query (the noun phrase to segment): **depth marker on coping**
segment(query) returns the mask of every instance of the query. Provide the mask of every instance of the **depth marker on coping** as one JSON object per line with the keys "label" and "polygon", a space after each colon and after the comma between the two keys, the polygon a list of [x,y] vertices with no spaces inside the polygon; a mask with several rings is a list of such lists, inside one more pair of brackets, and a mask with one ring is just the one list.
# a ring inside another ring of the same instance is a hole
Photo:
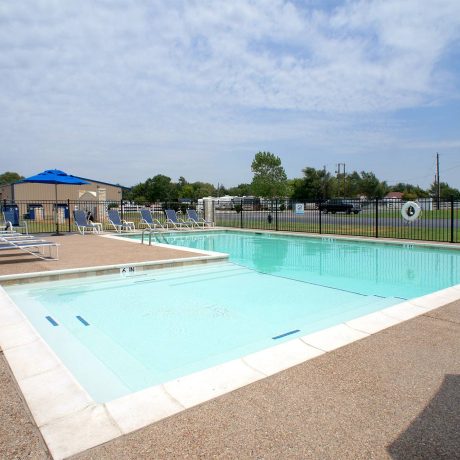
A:
{"label": "depth marker on coping", "polygon": [[296,329],[274,337],[271,338],[274,340],[279,339],[295,333],[300,332],[300,330],[298,329]]}
{"label": "depth marker on coping", "polygon": [[46,316],[45,318],[54,326],[58,326],[59,324],[50,316]]}
{"label": "depth marker on coping", "polygon": [[76,317],[83,325],[88,326],[89,326],[89,324],[85,319],[80,316],[76,316]]}

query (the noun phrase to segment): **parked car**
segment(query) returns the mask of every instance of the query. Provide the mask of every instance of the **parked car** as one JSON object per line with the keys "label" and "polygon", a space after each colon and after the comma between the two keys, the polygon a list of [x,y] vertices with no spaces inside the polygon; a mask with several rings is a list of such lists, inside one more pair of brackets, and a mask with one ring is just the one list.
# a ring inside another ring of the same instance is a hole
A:
{"label": "parked car", "polygon": [[358,214],[361,210],[360,204],[351,200],[335,199],[331,199],[319,204],[319,210],[325,213],[331,212],[329,213],[345,212],[348,214],[355,213],[353,214]]}

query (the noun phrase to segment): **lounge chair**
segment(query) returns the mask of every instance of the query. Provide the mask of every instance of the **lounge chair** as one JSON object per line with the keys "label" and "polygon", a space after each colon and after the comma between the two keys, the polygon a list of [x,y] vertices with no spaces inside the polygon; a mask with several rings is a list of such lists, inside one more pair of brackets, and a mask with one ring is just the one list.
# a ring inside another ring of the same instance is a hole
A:
{"label": "lounge chair", "polygon": [[19,213],[17,209],[12,209],[14,210],[8,210],[3,212],[4,219],[6,228],[6,230],[10,230],[12,231],[15,229],[25,229],[25,233],[28,234],[28,231],[27,222],[19,220]]}
{"label": "lounge chair", "polygon": [[165,212],[167,218],[166,221],[166,225],[168,229],[170,225],[171,225],[173,229],[179,230],[184,229],[192,229],[191,224],[179,219],[178,218],[175,211],[172,209],[166,209]]}
{"label": "lounge chair", "polygon": [[74,210],[74,220],[76,225],[79,232],[83,235],[85,234],[85,230],[93,231],[93,233],[100,233],[102,230],[102,224],[98,223],[94,223],[87,220],[86,216],[88,216],[86,212],[82,210]]}
{"label": "lounge chair", "polygon": [[188,220],[197,226],[208,227],[214,227],[215,225],[214,221],[209,221],[202,218],[198,216],[197,211],[193,209],[187,209],[187,212]]}
{"label": "lounge chair", "polygon": [[121,219],[118,211],[114,209],[109,209],[108,212],[109,223],[111,224],[118,233],[120,233],[124,230],[129,231],[134,231],[135,227],[134,222],[125,221],[125,220],[122,221]]}
{"label": "lounge chair", "polygon": [[140,221],[138,225],[140,226],[144,226],[150,229],[154,229],[159,228],[163,230],[164,230],[164,226],[161,224],[159,220],[153,218],[151,212],[147,209],[144,209],[140,210],[141,217]]}
{"label": "lounge chair", "polygon": [[[49,241],[37,238],[31,235],[25,235],[13,232],[8,235],[3,232],[0,235],[0,250],[18,250],[25,252],[43,260],[58,260],[58,250],[59,244]],[[43,250],[48,247],[49,252],[49,256],[46,257]],[[56,252],[55,257],[52,257],[52,248],[54,248]]]}

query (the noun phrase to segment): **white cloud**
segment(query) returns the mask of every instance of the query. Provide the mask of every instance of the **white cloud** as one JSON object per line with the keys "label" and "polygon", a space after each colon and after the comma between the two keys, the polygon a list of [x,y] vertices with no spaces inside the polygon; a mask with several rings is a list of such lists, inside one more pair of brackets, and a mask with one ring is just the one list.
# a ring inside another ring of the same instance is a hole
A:
{"label": "white cloud", "polygon": [[[181,160],[191,175],[200,178],[200,171],[186,156],[198,158],[201,165],[216,164],[214,154],[236,154],[246,148],[250,156],[258,145],[296,145],[295,152],[305,146],[311,150],[351,147],[345,153],[367,149],[374,143],[380,147],[396,143],[406,136],[406,127],[387,126],[386,121],[394,111],[441,105],[458,97],[458,75],[444,61],[451,52],[457,50],[460,37],[460,1],[449,0],[422,3],[417,0],[347,1],[331,9],[317,9],[318,2],[294,3],[280,0],[190,1],[69,1],[24,0],[1,3],[0,11],[0,132],[8,150],[24,156],[36,151],[31,167],[47,167],[46,160],[56,160],[65,151],[72,166],[86,168],[78,159],[92,154],[94,167],[106,165],[108,174],[128,183],[143,178],[132,166],[119,170],[117,164],[135,147],[138,153],[137,164],[145,171],[154,155],[157,159],[151,174],[164,166],[172,171]],[[239,172],[229,167],[233,178]]]}

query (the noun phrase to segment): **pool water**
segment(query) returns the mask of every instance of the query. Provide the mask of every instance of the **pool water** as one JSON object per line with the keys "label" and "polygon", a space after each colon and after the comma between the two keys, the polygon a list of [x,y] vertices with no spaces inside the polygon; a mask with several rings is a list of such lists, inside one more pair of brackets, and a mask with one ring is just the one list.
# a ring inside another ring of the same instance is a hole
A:
{"label": "pool water", "polygon": [[[287,236],[274,233],[261,233],[230,231],[195,232],[184,233],[177,232],[159,236],[159,242],[198,249],[228,253],[231,261],[262,273],[318,285],[331,287],[365,295],[374,295],[407,299],[424,295],[456,284],[460,282],[460,251],[455,249],[437,248],[424,245],[380,243],[329,238],[316,238],[291,235]],[[138,234],[127,238],[140,239]]]}
{"label": "pool water", "polygon": [[231,261],[218,263],[143,272],[127,277],[112,275],[5,287],[8,293],[83,386],[96,401],[102,402],[209,367],[398,303],[404,299],[422,295],[460,282],[458,266],[460,253],[452,250],[335,241],[307,238],[248,234],[233,232],[189,234],[164,236],[172,244],[231,253]]}

